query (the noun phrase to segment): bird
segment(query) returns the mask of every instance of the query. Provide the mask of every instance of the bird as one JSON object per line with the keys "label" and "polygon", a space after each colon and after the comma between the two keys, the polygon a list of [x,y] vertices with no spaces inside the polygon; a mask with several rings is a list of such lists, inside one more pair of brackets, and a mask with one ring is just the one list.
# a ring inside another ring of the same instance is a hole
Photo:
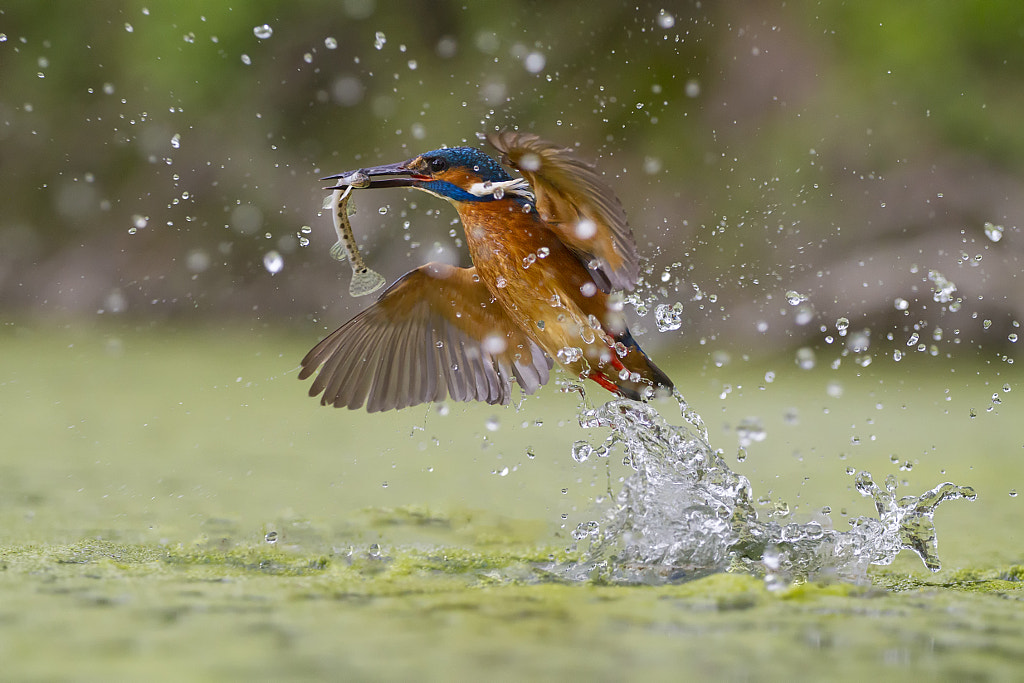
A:
{"label": "bird", "polygon": [[[458,211],[473,266],[467,268],[432,261],[409,272],[384,291],[374,303],[318,343],[301,361],[300,381],[319,371],[308,391],[323,404],[375,412],[446,400],[509,404],[515,382],[526,395],[548,382],[556,360],[571,376],[588,379],[620,397],[643,401],[673,391],[673,381],[647,357],[628,329],[617,292],[635,289],[640,270],[638,251],[621,202],[596,169],[570,149],[553,144],[532,133],[506,129],[486,136],[498,159],[473,146],[442,147],[401,162],[326,177],[342,189],[345,178],[357,173],[364,189],[413,188],[448,201]],[[504,166],[519,172],[514,178]]]}

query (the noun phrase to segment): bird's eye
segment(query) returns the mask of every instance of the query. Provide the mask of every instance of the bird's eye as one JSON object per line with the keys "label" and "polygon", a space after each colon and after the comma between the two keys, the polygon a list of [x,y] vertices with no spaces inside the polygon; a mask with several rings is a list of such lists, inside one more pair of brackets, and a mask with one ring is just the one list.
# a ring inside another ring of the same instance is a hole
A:
{"label": "bird's eye", "polygon": [[446,159],[438,157],[431,160],[430,165],[432,172],[437,173],[445,171],[448,167],[448,163]]}

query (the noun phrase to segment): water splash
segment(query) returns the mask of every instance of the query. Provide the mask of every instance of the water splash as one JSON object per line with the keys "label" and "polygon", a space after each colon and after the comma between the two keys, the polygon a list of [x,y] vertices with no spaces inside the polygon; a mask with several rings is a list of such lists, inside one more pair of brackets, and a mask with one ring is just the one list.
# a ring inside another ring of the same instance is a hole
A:
{"label": "water splash", "polygon": [[746,571],[765,578],[770,586],[784,586],[795,580],[832,576],[865,583],[870,564],[889,565],[902,548],[914,550],[932,572],[940,569],[933,518],[936,507],[945,500],[976,498],[973,489],[946,482],[919,496],[896,497],[896,480],[890,476],[880,488],[867,471],[856,474],[856,488],[862,495],[873,498],[878,517],[857,517],[849,531],[836,531],[819,522],[781,524],[759,519],[749,479],[732,471],[719,454],[708,444],[705,427],[681,400],[687,425],[671,425],[651,406],[626,399],[615,400],[580,414],[581,427],[611,429],[601,449],[621,449],[625,463],[634,469],[603,522],[583,522],[572,535],[580,545],[590,542],[581,561],[559,566],[556,571],[571,580],[594,580],[618,583],[661,583],[691,579],[726,570]]}

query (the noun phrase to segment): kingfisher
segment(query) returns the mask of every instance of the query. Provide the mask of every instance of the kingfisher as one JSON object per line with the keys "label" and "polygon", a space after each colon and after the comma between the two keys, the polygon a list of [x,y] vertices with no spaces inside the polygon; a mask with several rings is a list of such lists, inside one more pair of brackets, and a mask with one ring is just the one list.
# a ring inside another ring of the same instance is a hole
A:
{"label": "kingfisher", "polygon": [[[621,203],[596,169],[571,151],[530,133],[506,130],[486,136],[501,161],[474,147],[440,148],[401,162],[330,176],[333,190],[347,188],[346,177],[359,177],[359,188],[414,188],[449,201],[459,214],[473,266],[465,268],[432,261],[403,275],[369,307],[318,343],[301,361],[300,381],[319,371],[308,392],[323,404],[375,412],[446,400],[509,404],[515,383],[528,395],[546,383],[556,360],[571,376],[589,379],[616,395],[640,401],[673,391],[673,382],[645,354],[627,328],[617,292],[634,290],[639,274],[639,255]],[[521,177],[513,177],[504,166],[516,170]]]}

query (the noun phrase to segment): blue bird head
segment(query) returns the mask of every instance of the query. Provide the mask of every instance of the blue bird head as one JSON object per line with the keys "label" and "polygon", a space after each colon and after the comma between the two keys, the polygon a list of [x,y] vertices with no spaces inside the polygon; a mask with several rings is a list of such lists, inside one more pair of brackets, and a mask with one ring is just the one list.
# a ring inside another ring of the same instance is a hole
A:
{"label": "blue bird head", "polygon": [[[493,201],[500,197],[479,190],[489,184],[511,181],[512,177],[495,159],[475,148],[469,147],[452,147],[429,151],[403,162],[358,170],[369,178],[369,188],[392,187],[411,187],[422,190],[453,202],[470,202]],[[357,172],[352,172],[328,177],[323,180],[342,179]]]}

